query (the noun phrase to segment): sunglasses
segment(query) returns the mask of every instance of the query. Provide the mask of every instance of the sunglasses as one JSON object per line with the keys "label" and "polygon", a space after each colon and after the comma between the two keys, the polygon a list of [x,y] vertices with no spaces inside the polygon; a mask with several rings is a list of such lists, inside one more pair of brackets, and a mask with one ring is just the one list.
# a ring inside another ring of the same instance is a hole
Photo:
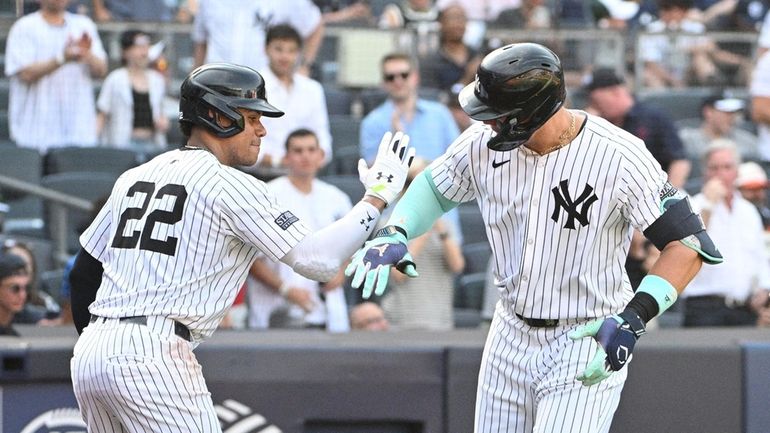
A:
{"label": "sunglasses", "polygon": [[411,73],[411,71],[404,71],[404,72],[388,74],[384,74],[383,77],[386,82],[391,82],[395,81],[396,77],[400,76],[402,80],[406,80],[409,76]]}

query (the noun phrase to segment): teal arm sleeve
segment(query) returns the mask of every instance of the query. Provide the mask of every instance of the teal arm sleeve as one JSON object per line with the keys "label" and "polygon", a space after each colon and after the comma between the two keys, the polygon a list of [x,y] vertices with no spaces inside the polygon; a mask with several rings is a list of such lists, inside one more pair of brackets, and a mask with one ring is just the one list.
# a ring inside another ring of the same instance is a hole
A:
{"label": "teal arm sleeve", "polygon": [[429,170],[427,168],[414,179],[404,194],[398,201],[389,220],[387,225],[395,225],[405,229],[408,239],[414,239],[427,231],[439,217],[448,211],[458,206],[459,203],[447,199],[436,188]]}

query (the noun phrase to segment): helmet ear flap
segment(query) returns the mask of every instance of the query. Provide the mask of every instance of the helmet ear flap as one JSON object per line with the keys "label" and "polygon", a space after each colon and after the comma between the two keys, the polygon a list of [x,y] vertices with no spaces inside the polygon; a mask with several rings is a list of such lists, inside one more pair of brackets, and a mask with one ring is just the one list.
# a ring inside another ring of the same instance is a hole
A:
{"label": "helmet ear flap", "polygon": [[[244,120],[242,115],[237,111],[232,108],[222,99],[211,93],[206,93],[199,99],[199,103],[195,105],[196,114],[195,119],[198,119],[201,125],[206,127],[217,136],[221,138],[227,138],[236,135],[244,130]],[[222,126],[217,120],[218,115],[231,120],[230,126]],[[210,113],[213,113],[213,117]]]}

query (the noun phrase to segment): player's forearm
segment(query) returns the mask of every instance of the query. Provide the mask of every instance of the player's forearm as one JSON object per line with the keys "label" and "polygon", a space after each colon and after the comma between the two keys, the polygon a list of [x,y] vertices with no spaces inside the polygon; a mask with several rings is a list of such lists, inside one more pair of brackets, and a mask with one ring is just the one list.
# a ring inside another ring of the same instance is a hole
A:
{"label": "player's forearm", "polygon": [[684,289],[695,276],[700,269],[703,263],[697,252],[678,241],[671,241],[663,250],[660,256],[651,269],[649,274],[656,275],[667,280],[680,294]]}
{"label": "player's forearm", "polygon": [[403,196],[398,202],[389,220],[387,225],[395,225],[404,229],[409,239],[413,239],[427,232],[439,217],[459,204],[448,200],[436,190],[428,170],[425,170],[415,178]]}
{"label": "player's forearm", "polygon": [[347,215],[324,228],[307,236],[280,260],[291,267],[294,271],[307,278],[323,282],[331,280],[341,267],[362,244],[370,234],[380,217],[380,210],[367,200],[361,200]]}

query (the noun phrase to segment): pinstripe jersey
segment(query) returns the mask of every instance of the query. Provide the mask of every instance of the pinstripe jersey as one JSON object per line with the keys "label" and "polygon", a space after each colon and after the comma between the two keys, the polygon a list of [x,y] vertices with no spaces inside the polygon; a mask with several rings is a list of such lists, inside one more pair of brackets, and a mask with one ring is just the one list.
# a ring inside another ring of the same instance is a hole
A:
{"label": "pinstripe jersey", "polygon": [[661,215],[660,200],[675,191],[667,182],[667,176],[646,148],[644,142],[601,118],[587,114],[587,119],[576,138],[567,146],[542,156],[523,146],[508,152],[494,152],[485,145],[494,132],[488,125],[476,124],[465,131],[442,157],[433,162],[429,168],[438,191],[451,201],[462,202],[476,199],[480,207],[495,260],[496,279],[503,297],[516,313],[529,318],[556,319],[604,317],[621,311],[633,294],[624,266],[630,243],[633,227],[643,231]]}
{"label": "pinstripe jersey", "polygon": [[104,272],[101,285],[89,310],[93,314],[106,317],[161,316],[176,320],[187,326],[196,342],[211,335],[232,303],[247,274],[248,268],[259,251],[278,261],[308,233],[307,227],[289,211],[280,207],[262,182],[233,168],[220,164],[214,155],[204,149],[186,149],[166,152],[143,165],[126,172],[117,180],[109,199],[95,220],[79,239],[84,249],[103,264]]}

